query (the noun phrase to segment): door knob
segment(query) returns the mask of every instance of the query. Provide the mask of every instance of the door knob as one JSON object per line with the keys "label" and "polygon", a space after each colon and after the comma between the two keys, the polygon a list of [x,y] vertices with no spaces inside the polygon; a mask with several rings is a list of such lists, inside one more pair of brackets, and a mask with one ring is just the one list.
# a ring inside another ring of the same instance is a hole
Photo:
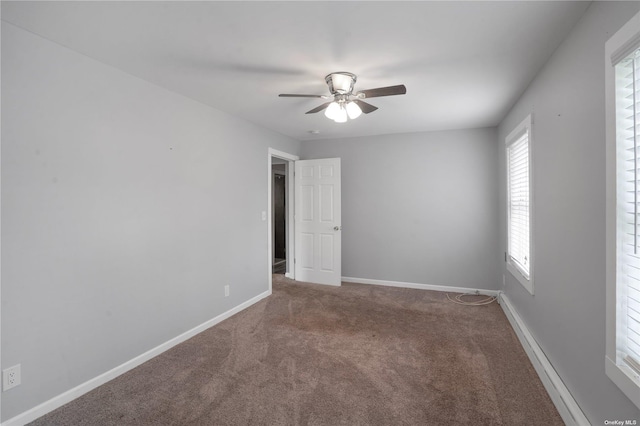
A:
{"label": "door knob", "polygon": [[341,230],[341,226],[336,226],[333,228],[336,232],[337,231]]}

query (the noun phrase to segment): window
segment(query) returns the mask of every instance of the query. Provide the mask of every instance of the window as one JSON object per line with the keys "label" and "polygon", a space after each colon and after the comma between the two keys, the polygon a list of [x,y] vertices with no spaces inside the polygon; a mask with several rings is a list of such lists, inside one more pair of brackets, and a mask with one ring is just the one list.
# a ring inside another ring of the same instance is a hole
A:
{"label": "window", "polygon": [[607,140],[607,242],[607,322],[606,373],[636,405],[640,408],[640,12],[607,42],[606,48]]}
{"label": "window", "polygon": [[640,97],[640,50],[626,57],[615,66],[616,88],[616,132],[618,180],[617,185],[617,230],[619,242],[619,248],[616,259],[619,271],[617,277],[621,303],[622,316],[620,349],[623,353],[624,360],[640,373],[640,237],[639,233],[640,225],[640,171]]}
{"label": "window", "polygon": [[531,234],[531,214],[532,208],[531,185],[531,147],[532,143],[531,130],[531,116],[528,117],[506,137],[507,187],[507,222],[508,230],[507,253],[507,268],[532,295],[533,293]]}

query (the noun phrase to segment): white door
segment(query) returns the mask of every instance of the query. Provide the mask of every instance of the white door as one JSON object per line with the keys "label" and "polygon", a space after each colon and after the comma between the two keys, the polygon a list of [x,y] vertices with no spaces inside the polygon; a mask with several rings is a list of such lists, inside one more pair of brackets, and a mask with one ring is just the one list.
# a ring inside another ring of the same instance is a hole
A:
{"label": "white door", "polygon": [[341,282],[341,188],[340,157],[331,159],[301,160],[295,162],[295,280],[339,286]]}

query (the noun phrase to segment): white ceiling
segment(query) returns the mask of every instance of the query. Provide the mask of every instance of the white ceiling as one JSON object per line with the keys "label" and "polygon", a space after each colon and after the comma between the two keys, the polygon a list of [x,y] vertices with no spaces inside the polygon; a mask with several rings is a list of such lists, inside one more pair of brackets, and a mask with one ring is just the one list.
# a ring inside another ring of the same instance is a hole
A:
{"label": "white ceiling", "polygon": [[[107,64],[186,96],[299,140],[319,139],[421,131],[483,127],[496,125],[588,7],[589,2],[509,2],[345,2],[149,2],[10,2],[2,1],[2,19]],[[343,124],[333,123],[321,113],[307,115],[303,113],[326,101],[320,99],[278,98],[278,93],[329,94],[323,76],[334,71],[348,71],[357,74],[356,90],[403,84],[407,87],[407,95],[369,99],[379,110]]]}

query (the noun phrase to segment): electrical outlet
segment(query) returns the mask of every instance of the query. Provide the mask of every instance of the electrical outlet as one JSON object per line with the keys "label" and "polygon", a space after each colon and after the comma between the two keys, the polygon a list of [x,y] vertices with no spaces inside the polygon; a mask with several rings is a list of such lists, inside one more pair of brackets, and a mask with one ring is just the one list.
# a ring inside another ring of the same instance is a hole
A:
{"label": "electrical outlet", "polygon": [[225,297],[228,297],[229,295],[229,285],[225,285],[224,287]]}
{"label": "electrical outlet", "polygon": [[20,364],[11,367],[6,369],[2,371],[3,381],[3,391],[6,391],[21,384],[21,375]]}

